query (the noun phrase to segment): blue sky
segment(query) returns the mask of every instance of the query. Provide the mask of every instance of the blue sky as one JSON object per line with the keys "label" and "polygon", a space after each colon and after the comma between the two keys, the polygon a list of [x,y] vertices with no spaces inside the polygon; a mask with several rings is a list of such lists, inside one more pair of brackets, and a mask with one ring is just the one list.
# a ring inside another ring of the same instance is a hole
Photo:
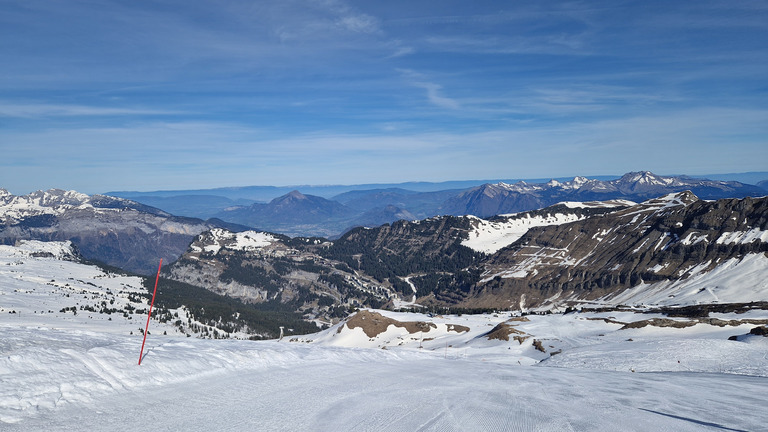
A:
{"label": "blue sky", "polygon": [[0,186],[18,194],[55,187],[93,193],[115,190],[187,189],[253,185],[327,184],[609,175],[647,169],[662,175],[768,171],[768,3],[761,1],[385,1],[235,1],[0,0]]}

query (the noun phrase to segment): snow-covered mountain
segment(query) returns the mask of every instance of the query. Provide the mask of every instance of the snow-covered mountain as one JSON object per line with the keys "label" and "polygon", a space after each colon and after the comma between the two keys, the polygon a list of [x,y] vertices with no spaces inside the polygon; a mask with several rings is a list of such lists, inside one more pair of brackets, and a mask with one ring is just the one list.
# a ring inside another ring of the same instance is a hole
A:
{"label": "snow-covered mountain", "polygon": [[5,225],[11,225],[18,224],[33,217],[50,216],[61,216],[68,212],[76,210],[92,212],[101,215],[122,210],[136,210],[155,215],[169,217],[171,215],[159,209],[151,207],[129,200],[101,195],[95,195],[91,196],[70,190],[53,189],[46,191],[37,191],[27,195],[17,196],[10,194],[6,189],[0,189],[0,222]]}
{"label": "snow-covered mountain", "polygon": [[356,228],[333,242],[318,238],[294,238],[258,232],[233,234],[219,229],[200,235],[183,257],[167,270],[169,277],[249,301],[293,304],[306,318],[332,324],[350,307],[408,307],[512,309],[572,307],[586,301],[613,306],[625,304],[685,305],[768,301],[768,258],[768,230],[765,216],[768,198],[705,201],[688,192],[667,195],[638,204],[621,200],[582,203],[566,202],[545,209],[484,219],[471,216],[433,218],[417,221],[402,221],[374,228]]}
{"label": "snow-covered mountain", "polygon": [[[109,272],[94,266],[81,264],[71,242],[43,242],[32,240],[20,240],[16,246],[0,245],[0,312],[6,324],[32,322],[55,328],[62,325],[72,328],[104,332],[139,335],[143,330],[148,308],[148,295],[142,278]],[[177,315],[175,319],[183,319],[185,329],[191,316],[184,307],[170,310],[155,309],[155,328],[160,331],[185,336],[185,332],[164,318],[168,313]]]}
{"label": "snow-covered mountain", "polygon": [[711,202],[700,200],[690,192],[681,192],[654,199],[610,213],[565,224],[530,229],[517,242],[498,252],[480,265],[481,279],[467,296],[467,302],[489,305],[504,302],[509,306],[561,304],[571,301],[599,301],[607,304],[640,303],[667,304],[730,303],[768,300],[768,198],[727,199]]}
{"label": "snow-covered mountain", "polygon": [[[147,314],[153,278],[126,275],[121,272],[84,263],[70,242],[42,242],[34,240],[21,240],[14,246],[0,245],[0,313],[7,314],[40,315],[39,322],[54,325],[62,321],[76,327],[98,329],[127,335],[142,333]],[[278,325],[290,325],[290,320],[276,321],[266,314],[253,319],[258,313],[252,306],[235,302],[230,298],[215,295],[195,286],[177,284],[161,278],[153,316],[153,325],[166,333],[181,336],[248,339],[278,334]],[[240,245],[244,248],[255,247],[261,240],[235,234],[245,241]],[[317,326],[307,325],[303,329],[314,330]]]}
{"label": "snow-covered mountain", "polygon": [[443,214],[464,215],[475,215],[481,217],[489,217],[494,215],[532,210],[546,207],[564,201],[605,201],[618,199],[639,202],[666,194],[689,190],[701,198],[706,200],[726,198],[760,197],[766,195],[766,191],[758,187],[731,181],[716,181],[680,176],[669,177],[656,175],[650,172],[630,172],[615,180],[607,181],[577,177],[570,181],[562,182],[552,180],[546,183],[527,183],[522,181],[514,184],[503,183],[482,185],[463,192],[445,202],[440,209]]}
{"label": "snow-covered mountain", "polygon": [[53,189],[16,197],[4,190],[0,190],[0,244],[13,244],[19,240],[71,241],[85,258],[96,260],[128,270],[148,274],[152,272],[160,258],[173,262],[188,246],[196,234],[213,228],[223,226],[235,230],[235,225],[214,220],[204,221],[198,219],[175,217],[161,210],[128,200],[100,195],[89,196],[78,192]]}
{"label": "snow-covered mountain", "polygon": [[540,210],[524,212],[508,215],[503,215],[488,219],[469,217],[472,221],[472,227],[468,233],[468,238],[461,242],[461,244],[479,252],[493,253],[515,242],[533,227],[556,225],[585,219],[595,215],[634,205],[636,203],[626,200],[613,200],[602,202],[566,202]]}
{"label": "snow-covered mountain", "polygon": [[[320,238],[295,238],[255,231],[236,233],[202,221],[174,217],[125,200],[55,190],[18,197],[2,192],[2,239],[7,245],[26,239],[71,241],[83,256],[129,269],[153,272],[160,257],[177,263],[166,268],[167,275],[175,280],[248,301],[282,305],[312,321],[331,325],[353,307],[381,307],[416,303],[434,307],[496,308],[561,307],[585,301],[607,304],[680,304],[744,302],[768,300],[764,260],[768,245],[767,198],[705,201],[686,191],[635,204],[621,199],[603,202],[564,202],[544,209],[483,219],[471,216],[433,218],[416,221],[401,221],[373,228],[355,228],[333,242]],[[628,188],[656,187],[658,182],[646,173],[624,179]],[[595,182],[578,178],[568,184],[552,182],[542,187],[582,188]],[[660,180],[666,187],[678,180]],[[294,193],[290,200],[308,200]]]}
{"label": "snow-covered mountain", "polygon": [[321,238],[291,238],[282,235],[253,231],[235,233],[222,229],[215,229],[199,234],[180,259],[166,268],[164,275],[175,280],[199,286],[216,293],[258,304],[283,304],[301,314],[309,321],[329,325],[346,316],[350,308],[359,306],[380,307],[389,301],[392,295],[390,288],[362,272],[356,272],[343,262],[328,257],[322,252],[331,246],[330,242]]}

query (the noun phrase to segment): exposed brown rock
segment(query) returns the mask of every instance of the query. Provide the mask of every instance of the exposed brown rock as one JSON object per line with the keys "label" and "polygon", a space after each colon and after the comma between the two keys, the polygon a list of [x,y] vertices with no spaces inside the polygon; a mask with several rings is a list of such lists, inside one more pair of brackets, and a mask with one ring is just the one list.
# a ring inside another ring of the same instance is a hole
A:
{"label": "exposed brown rock", "polygon": [[514,327],[514,325],[510,324],[510,321],[497,324],[486,336],[490,340],[498,340],[509,341],[510,335],[516,335],[514,339],[521,343],[528,337],[526,333],[519,330]]}
{"label": "exposed brown rock", "polygon": [[353,329],[358,327],[362,328],[365,333],[369,338],[373,338],[386,331],[391,324],[397,327],[405,328],[411,334],[419,332],[428,332],[433,328],[438,327],[433,323],[429,323],[420,321],[406,322],[401,322],[384,316],[376,312],[364,310],[358,312],[347,320],[346,325],[348,328]]}
{"label": "exposed brown rock", "polygon": [[470,328],[462,325],[452,324],[447,324],[447,329],[448,331],[452,331],[458,333],[467,332],[471,329]]}

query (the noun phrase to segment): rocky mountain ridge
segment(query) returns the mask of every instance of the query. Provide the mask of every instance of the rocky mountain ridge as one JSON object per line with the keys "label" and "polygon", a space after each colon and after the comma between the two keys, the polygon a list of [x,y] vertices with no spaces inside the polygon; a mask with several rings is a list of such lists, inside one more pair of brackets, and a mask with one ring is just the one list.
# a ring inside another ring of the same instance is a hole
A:
{"label": "rocky mountain ridge", "polygon": [[[481,261],[486,253],[461,244],[473,238],[486,241],[489,231],[499,234],[492,241],[508,244],[514,241],[508,231],[512,231],[519,237],[530,223],[561,223],[611,211],[628,203],[612,203],[560,206],[498,218],[492,222],[473,217],[438,217],[417,221],[399,221],[374,228],[356,228],[332,242],[322,238],[296,238],[254,231],[232,233],[225,230],[214,230],[200,234],[182,257],[165,271],[166,277],[199,286],[249,302],[274,302],[291,303],[309,319],[329,324],[346,315],[348,309],[354,307],[409,307],[416,297],[432,294],[434,285],[441,286],[474,281],[473,275],[463,270]],[[450,293],[438,293],[447,305],[455,295]]]}
{"label": "rocky mountain ridge", "polygon": [[102,195],[95,195],[91,196],[70,190],[53,189],[46,191],[37,191],[27,195],[17,196],[13,195],[4,189],[0,189],[0,222],[6,225],[18,223],[29,218],[45,216],[59,216],[68,211],[77,210],[91,211],[102,214],[111,211],[127,210],[131,209],[154,215],[170,217],[170,214],[159,209],[136,202],[124,199]]}
{"label": "rocky mountain ridge", "polygon": [[181,258],[165,269],[163,274],[168,278],[205,288],[216,293],[236,298],[248,303],[267,303],[272,302],[286,305],[303,314],[309,320],[322,324],[327,324],[347,316],[350,307],[380,307],[391,299],[389,289],[368,276],[355,271],[342,262],[328,258],[321,252],[331,246],[330,242],[321,238],[291,238],[283,235],[252,231],[235,233],[222,229],[214,229],[198,235]]}
{"label": "rocky mountain ridge", "polygon": [[[299,285],[296,281],[286,282],[297,275],[310,283],[307,292],[319,297],[301,306],[314,317],[326,316],[334,308],[373,304],[393,308],[420,305],[436,308],[491,309],[563,308],[591,302],[608,306],[645,302],[665,305],[768,300],[768,197],[704,201],[687,191],[648,200],[638,204],[625,201],[593,203],[565,203],[540,210],[486,219],[469,216],[445,216],[416,221],[400,221],[374,228],[356,228],[333,242],[322,239],[282,238],[262,247],[259,253],[234,250],[232,237],[222,249],[207,243],[192,247],[183,260],[187,266],[172,276],[190,283],[198,283],[255,301],[296,298],[298,291],[285,290]],[[267,282],[252,280],[237,286],[226,272],[257,267]],[[350,295],[322,282],[329,278],[349,282],[371,296]],[[196,255],[205,260],[209,278],[194,263]],[[318,298],[334,298],[335,302],[319,308]],[[288,278],[279,282],[280,268],[287,266]],[[732,279],[740,272],[750,281]],[[218,256],[201,254],[216,249]]]}
{"label": "rocky mountain ridge", "polygon": [[[571,223],[531,229],[516,242],[493,255],[479,266],[480,279],[465,296],[464,304],[480,306],[507,302],[509,306],[521,307],[584,301],[610,301],[630,289],[653,289],[661,284],[670,287],[670,283],[713,271],[728,263],[732,266],[755,258],[758,268],[768,252],[768,198],[725,199],[712,202],[701,200],[687,191],[649,200],[634,206]],[[726,288],[721,286],[704,286],[698,292],[686,294],[695,302],[719,301],[717,292]],[[670,294],[663,302],[675,303],[682,300],[676,294]]]}
{"label": "rocky mountain ridge", "polygon": [[71,241],[83,257],[99,261],[127,270],[145,274],[152,273],[161,257],[167,262],[176,260],[187,248],[195,235],[216,227],[227,227],[234,230],[239,229],[236,225],[214,220],[205,221],[198,219],[173,216],[161,210],[128,200],[100,195],[90,196],[73,191],[53,189],[48,191],[39,191],[23,196],[15,196],[4,190],[0,191],[0,244],[15,244],[18,240]]}

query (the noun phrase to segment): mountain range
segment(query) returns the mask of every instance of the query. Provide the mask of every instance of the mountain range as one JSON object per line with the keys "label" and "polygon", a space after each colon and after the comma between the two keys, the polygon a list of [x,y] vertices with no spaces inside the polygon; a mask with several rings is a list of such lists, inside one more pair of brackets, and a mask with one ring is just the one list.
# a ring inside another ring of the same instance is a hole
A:
{"label": "mountain range", "polygon": [[469,216],[443,216],[414,221],[403,220],[373,228],[355,228],[334,241],[317,238],[288,238],[254,232],[204,234],[198,237],[182,258],[166,270],[169,277],[249,301],[293,302],[305,316],[325,322],[333,320],[339,306],[404,308],[428,306],[438,311],[448,308],[455,310],[523,309],[534,308],[555,309],[589,304],[615,307],[624,304],[683,305],[736,302],[746,298],[756,301],[768,301],[768,198],[701,200],[688,190],[636,203],[625,201],[565,203],[538,210],[485,219]]}
{"label": "mountain range", "polygon": [[666,177],[647,172],[633,172],[611,180],[592,179],[577,177],[567,181],[552,180],[542,183],[532,183],[521,181],[511,184],[503,182],[481,184],[470,188],[418,191],[398,187],[350,190],[327,198],[293,190],[266,203],[245,201],[241,198],[239,203],[220,196],[203,195],[155,196],[139,195],[130,198],[178,215],[211,217],[261,230],[296,236],[320,236],[335,238],[357,225],[372,227],[402,219],[416,220],[441,215],[472,215],[483,217],[539,209],[565,201],[600,201],[621,199],[639,202],[668,193],[689,190],[703,199],[737,198],[764,196],[768,191],[758,186],[731,181],[719,181],[693,178],[685,176]]}
{"label": "mountain range", "polygon": [[[668,178],[641,171],[608,181],[578,177],[567,182],[488,184],[462,191],[417,192],[397,189],[345,192],[338,202],[293,191],[266,204],[258,203],[229,210],[251,218],[244,224],[173,216],[165,211],[126,199],[58,190],[15,196],[0,190],[0,243],[13,244],[20,240],[71,241],[83,257],[142,274],[152,274],[160,257],[165,260],[164,277],[251,303],[280,305],[315,322],[330,324],[355,307],[415,307],[479,309],[558,308],[589,302],[612,305],[650,301],[657,304],[724,302],[737,298],[717,275],[749,274],[755,300],[765,301],[765,253],[768,249],[768,198],[711,198],[720,195],[747,195],[761,191],[754,186],[681,177]],[[335,239],[319,236],[292,236],[248,228],[260,220],[273,220],[273,225],[295,231],[316,229],[317,221],[334,221],[337,228],[362,215],[372,218],[369,225],[349,229]],[[449,196],[441,205],[446,215],[423,218],[388,201],[410,206],[424,205],[436,196]],[[395,220],[388,223],[375,222],[382,215]],[[378,211],[359,212],[378,202]],[[528,205],[536,209],[512,212]],[[535,207],[553,201],[557,203],[543,208]],[[706,194],[706,201],[691,191]]]}

